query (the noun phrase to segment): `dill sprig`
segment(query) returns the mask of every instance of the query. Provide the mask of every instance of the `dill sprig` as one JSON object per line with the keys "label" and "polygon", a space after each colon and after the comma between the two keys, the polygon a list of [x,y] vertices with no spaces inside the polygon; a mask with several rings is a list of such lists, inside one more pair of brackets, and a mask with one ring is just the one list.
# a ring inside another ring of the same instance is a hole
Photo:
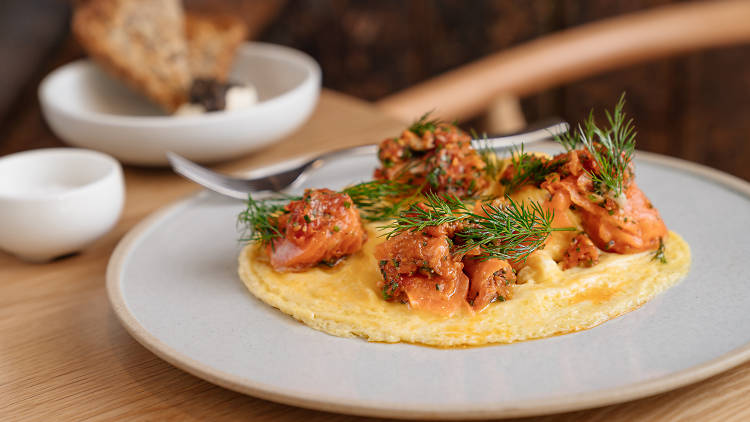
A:
{"label": "dill sprig", "polygon": [[412,197],[420,191],[419,187],[413,185],[387,180],[376,180],[368,182],[363,182],[343,189],[342,192],[348,194],[360,212],[361,217],[370,221],[381,221],[395,216],[403,206],[405,202],[409,201]]}
{"label": "dill sprig", "polygon": [[503,260],[524,261],[530,254],[543,245],[550,233],[554,231],[570,231],[576,228],[552,228],[551,224],[554,216],[553,210],[544,210],[538,202],[530,201],[527,205],[513,201],[510,197],[506,197],[509,203],[505,205],[498,206],[490,204],[483,205],[482,210],[488,216],[479,219],[457,233],[458,237],[464,241],[464,245],[457,252],[465,253],[478,246],[482,252],[481,259],[497,258]]}
{"label": "dill sprig", "polygon": [[287,203],[291,200],[300,199],[299,197],[291,197],[287,196],[262,200],[258,201],[254,200],[251,195],[248,195],[247,207],[239,214],[237,223],[242,226],[243,234],[240,241],[245,242],[256,242],[263,246],[271,243],[275,239],[284,236],[278,229],[278,217],[287,212],[284,208]]}
{"label": "dill sprig", "polygon": [[[569,152],[576,149],[579,143],[579,139],[578,134],[575,130],[570,130],[554,137],[554,141],[558,143],[563,146],[566,152]],[[580,131],[580,124],[579,129]]]}
{"label": "dill sprig", "polygon": [[418,136],[422,136],[426,132],[434,132],[441,123],[441,119],[430,119],[429,117],[432,111],[428,111],[422,115],[419,119],[412,123],[408,128],[408,130],[418,135]]}
{"label": "dill sprig", "polygon": [[453,196],[441,196],[433,194],[425,194],[425,203],[412,205],[406,210],[401,212],[397,220],[382,228],[391,230],[385,235],[389,238],[408,231],[417,232],[431,226],[454,223],[460,223],[461,227],[456,232],[454,254],[463,255],[476,248],[480,248],[481,254],[476,258],[484,260],[494,258],[506,260],[523,261],[531,253],[542,245],[551,232],[576,230],[572,228],[551,228],[554,212],[543,208],[539,203],[531,201],[527,204],[513,201],[510,197],[506,196],[507,203],[499,205],[483,204],[482,209],[484,215],[473,212],[459,199]]}
{"label": "dill sprig", "polygon": [[665,246],[663,240],[663,238],[659,238],[659,245],[657,250],[653,253],[652,257],[652,261],[656,260],[663,264],[667,264],[667,260],[665,254]]}
{"label": "dill sprig", "polygon": [[561,160],[549,161],[535,155],[526,153],[523,144],[519,148],[513,147],[511,150],[510,164],[515,170],[510,180],[502,180],[501,183],[506,187],[506,194],[510,194],[520,187],[527,184],[532,184],[537,185],[545,180],[546,176],[553,172],[557,171],[565,162]]}
{"label": "dill sprig", "polygon": [[[625,95],[623,92],[612,114],[608,111],[605,112],[609,125],[609,129],[601,129],[596,126],[592,112],[586,122],[586,136],[582,137],[581,141],[597,163],[598,168],[596,172],[588,173],[595,185],[605,185],[614,198],[621,197],[624,191],[625,176],[634,153],[636,132],[634,128],[632,119],[628,119],[623,111],[625,100]],[[591,132],[595,136],[588,136]]]}
{"label": "dill sprig", "polygon": [[386,234],[386,238],[389,239],[404,232],[411,231],[416,232],[421,231],[428,227],[457,222],[464,220],[472,213],[465,204],[459,199],[452,195],[445,195],[443,196],[431,193],[426,193],[424,198],[425,202],[412,204],[406,209],[402,211],[394,221],[388,225],[379,228],[391,231]]}
{"label": "dill sprig", "polygon": [[[348,194],[359,211],[362,218],[371,221],[381,221],[396,216],[401,208],[418,196],[421,189],[417,186],[391,181],[375,180],[377,181],[364,182],[345,188],[340,192]],[[244,242],[255,242],[265,246],[283,235],[278,228],[280,215],[287,213],[285,206],[291,201],[303,199],[302,197],[285,195],[259,200],[254,199],[248,194],[247,207],[238,215],[238,225],[242,227],[243,234],[240,240]]]}
{"label": "dill sprig", "polygon": [[583,125],[578,125],[578,130],[556,137],[556,141],[562,144],[567,151],[573,150],[580,142],[591,155],[597,165],[597,171],[586,171],[600,194],[608,194],[615,199],[623,196],[625,188],[625,177],[634,154],[636,133],[632,118],[628,119],[623,109],[625,102],[625,92],[620,97],[612,113],[605,109],[605,113],[609,126],[608,128],[601,128],[596,124],[592,110]]}

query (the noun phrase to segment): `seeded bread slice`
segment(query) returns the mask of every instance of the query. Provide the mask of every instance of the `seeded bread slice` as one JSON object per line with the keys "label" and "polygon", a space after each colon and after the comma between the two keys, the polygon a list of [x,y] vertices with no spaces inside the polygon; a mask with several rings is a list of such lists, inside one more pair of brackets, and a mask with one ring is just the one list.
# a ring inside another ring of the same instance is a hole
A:
{"label": "seeded bread slice", "polygon": [[217,15],[201,14],[188,12],[185,16],[185,26],[188,43],[188,61],[191,74],[194,79],[214,79],[222,82],[226,82],[236,50],[247,36],[247,28],[245,23],[240,19],[227,15]]}
{"label": "seeded bread slice", "polygon": [[186,100],[192,79],[189,68],[183,9],[180,0],[90,0],[78,5],[73,16],[72,28],[77,38],[93,59],[117,77],[145,95],[171,113]]}

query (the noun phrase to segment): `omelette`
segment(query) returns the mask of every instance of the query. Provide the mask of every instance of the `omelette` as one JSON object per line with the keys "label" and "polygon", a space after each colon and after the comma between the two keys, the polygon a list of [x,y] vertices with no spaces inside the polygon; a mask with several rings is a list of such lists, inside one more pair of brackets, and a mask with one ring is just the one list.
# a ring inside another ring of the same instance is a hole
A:
{"label": "omelette", "polygon": [[637,185],[632,161],[635,135],[631,120],[624,118],[622,97],[612,113],[607,113],[609,127],[598,127],[591,116],[577,131],[557,139],[566,151],[553,156],[516,150],[505,160],[476,148],[470,137],[454,125],[422,117],[397,137],[385,139],[379,146],[379,163],[372,180],[337,191],[309,188],[302,196],[266,202],[250,200],[240,219],[251,234],[239,257],[239,276],[251,293],[259,299],[315,329],[341,337],[358,337],[377,342],[405,342],[441,347],[474,346],[536,339],[588,329],[639,307],[686,276],[691,263],[690,246],[677,234],[668,230],[658,211]]}
{"label": "omelette", "polygon": [[670,232],[664,242],[664,264],[650,251],[627,255],[605,254],[594,267],[562,270],[545,250],[529,257],[527,266],[519,272],[520,284],[514,285],[514,297],[508,301],[492,303],[480,312],[466,310],[447,317],[427,311],[414,310],[408,305],[384,301],[378,283],[381,277],[374,254],[375,246],[385,240],[377,235],[377,223],[368,225],[368,239],[361,250],[333,268],[316,267],[303,272],[277,273],[264,257],[265,252],[254,243],[245,247],[239,257],[239,275],[251,293],[261,300],[313,328],[334,335],[344,337],[358,337],[377,342],[406,342],[442,347],[473,346],[535,339],[587,329],[635,309],[676,283],[687,274],[690,263],[690,248],[678,234]]}

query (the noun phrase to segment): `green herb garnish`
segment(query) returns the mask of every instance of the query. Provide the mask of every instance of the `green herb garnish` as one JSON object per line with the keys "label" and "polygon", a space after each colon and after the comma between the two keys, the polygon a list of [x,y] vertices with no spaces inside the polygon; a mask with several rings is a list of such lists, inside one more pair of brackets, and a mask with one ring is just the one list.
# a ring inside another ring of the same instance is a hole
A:
{"label": "green herb garnish", "polygon": [[516,170],[510,180],[502,180],[501,182],[506,188],[506,194],[510,194],[520,187],[527,184],[537,185],[543,182],[547,175],[556,171],[566,162],[561,160],[550,161],[538,156],[526,153],[523,144],[519,148],[513,147],[511,150],[510,165]]}
{"label": "green herb garnish", "polygon": [[[349,195],[352,201],[343,203],[344,208],[350,208],[353,202],[357,207],[362,218],[372,221],[382,221],[397,215],[400,209],[415,198],[421,189],[415,186],[391,181],[383,181],[378,180],[356,184],[340,191]],[[270,244],[273,239],[284,236],[278,229],[278,217],[288,212],[284,208],[290,201],[304,199],[309,200],[308,196],[301,197],[284,195],[262,200],[255,200],[249,194],[246,209],[241,212],[238,217],[238,225],[243,226],[244,233],[240,241],[245,242],[256,242],[262,245]],[[306,214],[302,217],[306,223],[310,223],[313,219]],[[340,227],[334,225],[333,231],[339,231]]]}
{"label": "green herb garnish", "polygon": [[418,136],[422,136],[426,132],[434,132],[441,123],[441,119],[430,119],[429,117],[432,111],[428,111],[422,115],[419,119],[414,122],[409,126],[408,130],[418,135]]}
{"label": "green herb garnish", "polygon": [[426,180],[432,189],[436,189],[440,186],[440,182],[439,177],[444,174],[445,174],[445,170],[441,167],[434,167],[431,171],[426,174]]}
{"label": "green herb garnish", "polygon": [[[570,130],[554,137],[555,142],[556,142],[563,146],[567,153],[574,150],[578,147],[579,141],[578,133],[574,130]],[[579,128],[580,131],[580,125]]]}
{"label": "green herb garnish", "polygon": [[663,264],[667,264],[667,260],[665,256],[665,246],[662,239],[660,237],[659,241],[659,245],[658,249],[654,252],[652,259],[653,260],[657,260]]}
{"label": "green herb garnish", "polygon": [[386,300],[390,300],[393,296],[393,295],[399,287],[399,283],[396,281],[392,281],[388,283],[383,285],[382,291],[383,299]]}
{"label": "green herb garnish", "polygon": [[624,92],[612,112],[605,110],[609,128],[601,128],[596,124],[592,110],[583,125],[579,125],[577,131],[572,132],[556,137],[556,141],[563,145],[567,151],[573,150],[580,142],[591,155],[596,164],[596,171],[587,171],[597,189],[599,194],[609,194],[613,199],[624,196],[625,184],[625,178],[634,153],[636,133],[632,118],[628,119],[623,110],[625,102]]}
{"label": "green herb garnish", "polygon": [[423,204],[413,204],[407,209],[401,212],[394,222],[382,228],[390,231],[386,235],[388,239],[404,232],[419,232],[430,226],[454,223],[461,223],[461,228],[455,232],[455,255],[464,255],[479,246],[481,253],[477,258],[484,260],[494,258],[508,260],[523,261],[532,252],[541,246],[552,231],[572,231],[576,228],[552,228],[553,211],[544,210],[539,203],[532,201],[527,204],[514,202],[510,197],[506,196],[507,203],[500,205],[483,204],[482,211],[487,215],[481,215],[473,212],[458,198],[451,195],[441,196],[427,193]]}
{"label": "green herb garnish", "polygon": [[274,239],[282,237],[282,233],[278,230],[278,217],[287,212],[284,208],[288,201],[294,199],[300,199],[299,197],[293,198],[287,197],[266,199],[259,201],[254,200],[252,196],[248,195],[247,208],[238,215],[238,225],[242,225],[244,233],[240,240],[244,242],[255,242],[264,246],[271,243]]}
{"label": "green herb garnish", "polygon": [[[343,189],[342,192],[348,194],[354,203],[359,209],[361,217],[370,221],[381,221],[395,216],[398,212],[409,200],[413,199],[413,195],[418,193],[420,189],[418,186],[392,181],[383,180],[372,181],[360,183]],[[404,197],[411,194],[412,196]]]}

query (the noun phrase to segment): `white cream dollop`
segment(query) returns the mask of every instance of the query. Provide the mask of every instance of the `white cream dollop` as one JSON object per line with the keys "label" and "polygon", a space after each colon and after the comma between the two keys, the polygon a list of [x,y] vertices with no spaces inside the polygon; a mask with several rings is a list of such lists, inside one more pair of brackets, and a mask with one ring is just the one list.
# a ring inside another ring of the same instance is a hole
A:
{"label": "white cream dollop", "polygon": [[249,84],[247,85],[241,85],[233,86],[227,90],[225,97],[225,110],[235,110],[247,108],[257,103],[258,99],[257,92],[254,86]]}

